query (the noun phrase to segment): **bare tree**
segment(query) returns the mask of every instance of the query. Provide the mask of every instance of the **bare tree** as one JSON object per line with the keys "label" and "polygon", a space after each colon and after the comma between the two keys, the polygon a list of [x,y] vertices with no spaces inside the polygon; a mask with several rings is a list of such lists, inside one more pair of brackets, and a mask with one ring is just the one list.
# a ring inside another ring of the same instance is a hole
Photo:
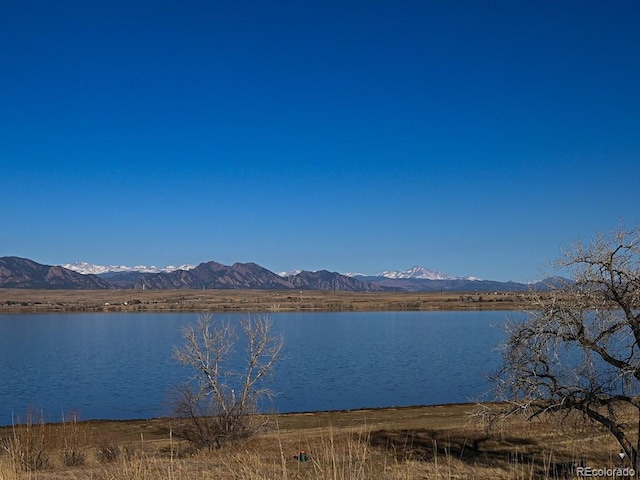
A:
{"label": "bare tree", "polygon": [[[535,303],[524,321],[512,321],[507,324],[507,338],[502,347],[502,366],[495,376],[498,398],[506,401],[509,406],[502,415],[525,412],[530,418],[545,414],[567,415],[571,412],[579,412],[586,419],[601,425],[616,438],[636,472],[640,472],[639,458],[640,442],[637,429],[640,425],[640,237],[637,228],[629,231],[621,228],[608,235],[599,234],[591,244],[578,243],[563,253],[556,266],[568,270],[571,280],[547,292],[535,295]],[[628,425],[629,410],[635,413],[635,424]]]}
{"label": "bare tree", "polygon": [[[184,345],[174,348],[174,355],[177,361],[194,369],[194,375],[188,382],[176,388],[176,397],[174,401],[174,412],[183,421],[176,432],[199,447],[216,448],[225,443],[247,437],[256,432],[258,427],[256,414],[259,400],[272,395],[265,385],[265,381],[272,373],[283,346],[283,337],[271,334],[272,322],[268,316],[246,317],[240,321],[241,335],[230,322],[215,319],[211,314],[200,314],[195,325],[183,327]],[[244,355],[235,351],[240,343],[244,343],[246,350]]]}

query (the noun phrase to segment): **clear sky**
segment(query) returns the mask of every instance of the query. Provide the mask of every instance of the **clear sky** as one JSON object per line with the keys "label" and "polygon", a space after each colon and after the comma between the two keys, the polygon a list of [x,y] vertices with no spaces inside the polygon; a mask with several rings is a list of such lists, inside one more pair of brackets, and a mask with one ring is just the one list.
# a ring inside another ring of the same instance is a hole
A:
{"label": "clear sky", "polygon": [[0,170],[1,193],[0,256],[15,255],[52,265],[84,260],[96,264],[184,264],[213,260],[227,264],[253,261],[273,271],[298,269],[375,273],[421,265],[453,275],[520,281],[536,280],[565,245],[603,230],[638,223],[640,196],[640,4],[636,1],[294,1],[46,1],[5,2],[0,9]]}

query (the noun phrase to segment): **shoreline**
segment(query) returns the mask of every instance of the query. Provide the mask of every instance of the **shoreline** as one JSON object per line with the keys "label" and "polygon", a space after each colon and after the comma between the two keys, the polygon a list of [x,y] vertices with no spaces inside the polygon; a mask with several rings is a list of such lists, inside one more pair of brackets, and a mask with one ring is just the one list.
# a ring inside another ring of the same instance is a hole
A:
{"label": "shoreline", "polygon": [[331,312],[364,311],[503,310],[521,310],[529,304],[531,294],[527,292],[367,292],[359,293],[340,291],[242,290],[56,290],[0,289],[0,313],[31,313],[86,312],[195,312],[209,311],[217,313],[224,312],[270,313],[281,312]]}
{"label": "shoreline", "polygon": [[[322,410],[315,411],[293,412],[260,413],[256,416],[272,418],[278,423],[280,429],[315,427],[342,426],[356,422],[368,421],[377,423],[384,422],[392,422],[397,425],[399,418],[405,422],[410,418],[412,423],[419,417],[432,418],[437,417],[460,420],[465,420],[468,412],[478,404],[471,402],[455,403],[375,407],[367,407],[352,409]],[[117,430],[119,426],[144,430],[152,426],[169,428],[172,423],[176,421],[177,417],[167,416],[158,417],[123,419],[84,419],[80,418],[68,421],[32,421],[33,425],[45,425],[55,427],[62,427],[70,422],[103,428]],[[0,425],[0,435],[16,426],[24,425],[25,421],[13,424]],[[139,438],[138,432],[135,437]]]}

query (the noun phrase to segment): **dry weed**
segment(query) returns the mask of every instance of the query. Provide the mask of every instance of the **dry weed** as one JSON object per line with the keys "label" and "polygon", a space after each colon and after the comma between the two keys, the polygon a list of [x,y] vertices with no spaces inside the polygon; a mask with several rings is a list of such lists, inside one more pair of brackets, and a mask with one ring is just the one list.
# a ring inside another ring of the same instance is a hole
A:
{"label": "dry weed", "polygon": [[[127,441],[115,436],[98,436],[81,422],[54,425],[34,422],[1,431],[3,450],[0,457],[0,480],[207,480],[212,479],[255,480],[453,480],[458,479],[495,480],[540,480],[560,478],[566,474],[565,466],[584,461],[591,466],[619,466],[616,444],[600,429],[587,429],[578,423],[561,428],[549,421],[523,423],[521,419],[515,418],[490,435],[479,426],[459,424],[455,427],[427,422],[412,428],[407,424],[394,429],[388,422],[382,427],[374,422],[346,423],[344,417],[341,426],[307,426],[262,434],[248,441],[226,446],[213,451],[204,450],[197,452],[186,450],[188,443],[174,439],[170,429],[165,437],[146,440],[142,434],[137,442],[127,429]],[[83,455],[80,461],[66,461],[64,455],[68,452],[78,452]],[[37,458],[47,458],[46,464]],[[93,428],[106,428],[103,424]]]}

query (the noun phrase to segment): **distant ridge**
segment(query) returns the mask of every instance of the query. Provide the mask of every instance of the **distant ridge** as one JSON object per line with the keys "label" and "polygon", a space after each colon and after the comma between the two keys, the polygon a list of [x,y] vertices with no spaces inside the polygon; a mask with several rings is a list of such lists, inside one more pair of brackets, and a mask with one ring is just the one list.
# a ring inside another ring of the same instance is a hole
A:
{"label": "distant ridge", "polygon": [[0,257],[0,288],[47,289],[235,289],[330,290],[355,292],[400,291],[414,292],[423,291],[498,292],[544,290],[566,283],[566,279],[553,278],[530,284],[481,280],[471,277],[465,278],[453,277],[421,267],[414,267],[408,270],[395,272],[383,272],[378,276],[349,276],[327,270],[290,272],[284,275],[275,273],[255,263],[236,263],[230,266],[211,261],[187,268],[178,268],[168,271],[140,271],[127,269],[120,271],[110,270],[99,274],[81,273],[59,266],[42,265],[31,260],[18,257]]}
{"label": "distant ridge", "polygon": [[169,288],[216,289],[273,289],[338,290],[358,292],[384,290],[382,288],[357,279],[353,279],[334,272],[323,271],[315,272],[302,272],[284,277],[254,263],[236,263],[231,266],[227,266],[216,262],[205,262],[190,270],[179,270],[174,272],[150,274],[129,272],[110,276],[109,281],[118,288],[140,288],[163,289]]}
{"label": "distant ridge", "polygon": [[431,270],[421,266],[415,266],[407,270],[399,271],[384,271],[378,274],[378,276],[393,279],[408,279],[412,278],[417,279],[442,280],[450,280],[456,278],[437,271]]}
{"label": "distant ridge", "polygon": [[212,261],[201,264],[191,270],[181,270],[165,273],[138,273],[129,272],[109,277],[109,281],[120,288],[178,289],[182,288],[201,289],[235,289],[239,288],[250,289],[290,289],[294,287],[283,278],[254,263],[238,263],[228,266]]}
{"label": "distant ridge", "polygon": [[139,271],[105,272],[99,275],[79,273],[60,266],[51,266],[39,264],[31,260],[15,257],[0,257],[0,288],[49,289],[214,289],[281,289],[324,290],[331,289],[357,292],[380,291],[384,288],[363,281],[325,270],[317,272],[303,272],[287,277],[282,277],[254,263],[238,263],[228,266],[215,262],[206,262],[189,269],[177,269],[173,271],[152,273]]}
{"label": "distant ridge", "polygon": [[178,270],[189,270],[195,268],[195,265],[186,264],[177,267],[169,265],[169,266],[162,267],[139,265],[133,267],[121,265],[122,266],[108,265],[96,265],[85,262],[77,262],[73,263],[60,265],[63,267],[81,274],[92,274],[99,275],[109,273],[134,272],[149,273],[166,273]]}
{"label": "distant ridge", "polygon": [[31,260],[18,257],[0,257],[0,288],[9,288],[48,289],[106,289],[115,288],[109,282],[94,275],[83,275],[60,266],[50,266],[37,263]]}

